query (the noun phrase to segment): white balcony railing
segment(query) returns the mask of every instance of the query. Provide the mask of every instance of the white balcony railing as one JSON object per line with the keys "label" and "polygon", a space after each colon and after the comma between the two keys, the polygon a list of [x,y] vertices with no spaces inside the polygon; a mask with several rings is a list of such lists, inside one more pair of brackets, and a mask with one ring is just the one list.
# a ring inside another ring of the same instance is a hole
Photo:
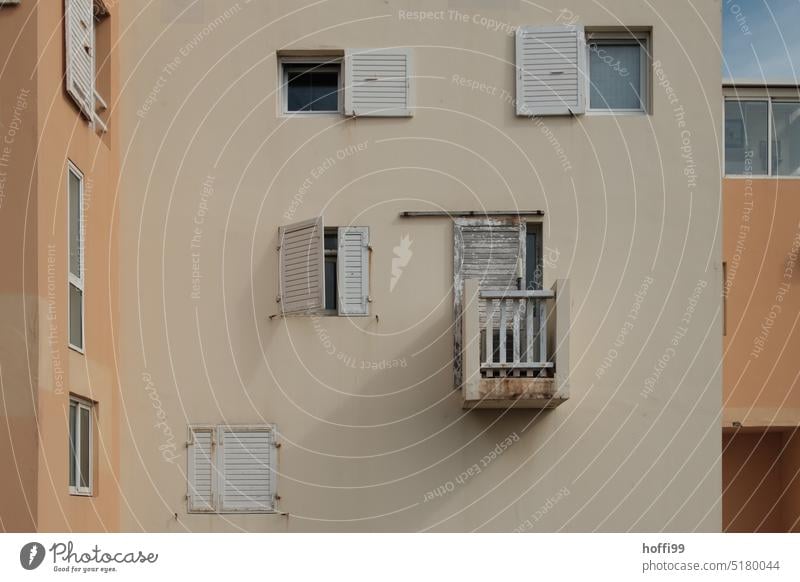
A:
{"label": "white balcony railing", "polygon": [[553,362],[548,361],[547,330],[548,301],[554,299],[555,293],[551,290],[514,290],[510,291],[480,291],[479,299],[482,303],[482,311],[485,315],[481,331],[483,343],[481,355],[481,374],[487,377],[493,377],[496,373],[503,375],[509,373],[515,377],[536,375],[543,376],[553,367]]}
{"label": "white balcony railing", "polygon": [[554,408],[569,399],[569,352],[570,306],[569,286],[567,280],[557,280],[550,290],[519,290],[499,291],[481,290],[477,280],[465,280],[462,308],[461,364],[463,372],[462,392],[465,408],[502,408],[510,406],[530,408]]}

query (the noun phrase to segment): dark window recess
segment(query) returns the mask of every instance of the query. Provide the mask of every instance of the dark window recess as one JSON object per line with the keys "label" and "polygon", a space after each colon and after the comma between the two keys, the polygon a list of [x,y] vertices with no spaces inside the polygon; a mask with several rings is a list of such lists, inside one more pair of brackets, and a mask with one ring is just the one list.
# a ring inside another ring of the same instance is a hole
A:
{"label": "dark window recess", "polygon": [[541,290],[543,286],[542,267],[542,247],[541,242],[540,229],[536,226],[528,224],[526,235],[526,290]]}
{"label": "dark window recess", "polygon": [[338,243],[338,230],[333,230],[325,232],[324,242],[325,264],[325,309],[329,311],[337,311],[337,265]]}
{"label": "dark window recess", "polygon": [[287,76],[287,111],[292,112],[336,112],[339,108],[339,73],[335,71],[313,71],[314,65],[310,65],[308,70],[289,70]]}

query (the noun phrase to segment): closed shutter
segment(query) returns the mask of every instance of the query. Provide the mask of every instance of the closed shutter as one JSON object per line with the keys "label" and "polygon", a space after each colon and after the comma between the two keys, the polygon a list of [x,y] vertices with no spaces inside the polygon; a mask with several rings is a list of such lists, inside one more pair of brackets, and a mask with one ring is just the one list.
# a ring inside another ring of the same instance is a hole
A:
{"label": "closed shutter", "polygon": [[224,474],[221,497],[221,510],[226,511],[273,511],[275,507],[275,470],[274,466],[275,444],[273,430],[266,428],[250,428],[222,427],[220,431],[221,437],[221,463]]}
{"label": "closed shutter", "polygon": [[345,56],[346,77],[345,98],[345,113],[353,116],[404,117],[412,116],[411,50],[406,49],[348,49]]}
{"label": "closed shutter", "polygon": [[279,260],[281,310],[285,314],[309,314],[322,310],[325,304],[324,293],[324,230],[323,221],[321,217],[279,228],[280,241]]}
{"label": "closed shutter", "polygon": [[94,94],[95,62],[93,0],[65,0],[65,19],[66,83],[67,91],[75,101],[88,120],[93,121],[94,117]]}
{"label": "closed shutter", "polygon": [[188,447],[188,482],[189,486],[188,499],[188,506],[190,511],[215,511],[215,501],[214,497],[216,473],[214,467],[214,431],[210,428],[192,428],[190,434],[190,441]]}
{"label": "closed shutter", "polygon": [[584,87],[585,83],[585,42],[583,26],[552,26],[548,27],[526,27],[518,29],[516,37],[517,95],[516,105],[518,115],[551,115],[582,114],[585,109]]}
{"label": "closed shutter", "polygon": [[358,316],[368,316],[369,272],[369,227],[339,227],[338,232],[338,244],[337,261],[338,311],[339,315]]}
{"label": "closed shutter", "polygon": [[[515,218],[506,219],[456,219],[454,226],[454,352],[453,362],[455,385],[460,387],[462,380],[462,348],[461,344],[462,332],[462,309],[464,281],[468,279],[478,279],[480,290],[508,290],[517,288],[517,275],[524,274],[525,260],[525,222]],[[486,310],[483,304],[479,301],[479,313],[480,327],[484,326],[486,319]],[[499,314],[494,314],[495,319],[499,319]]]}

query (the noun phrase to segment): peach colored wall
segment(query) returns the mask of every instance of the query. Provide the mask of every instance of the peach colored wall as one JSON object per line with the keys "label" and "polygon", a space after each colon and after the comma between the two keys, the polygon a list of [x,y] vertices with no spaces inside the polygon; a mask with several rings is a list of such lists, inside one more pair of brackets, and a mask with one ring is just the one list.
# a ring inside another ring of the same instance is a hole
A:
{"label": "peach colored wall", "polygon": [[0,467],[0,531],[25,531],[33,529],[37,518],[37,471],[36,390],[38,369],[37,330],[37,228],[36,165],[35,160],[37,111],[35,79],[30,78],[36,62],[35,48],[37,40],[36,3],[26,2],[17,6],[0,8],[0,150],[0,249],[0,347]]}
{"label": "peach colored wall", "polygon": [[800,179],[723,179],[723,203],[724,221],[723,256],[726,263],[727,309],[727,330],[724,340],[725,355],[723,373],[724,397],[724,425],[729,426],[736,420],[744,426],[777,426],[790,427],[800,425],[800,392],[797,388],[798,382],[797,354],[800,349],[800,264],[792,265],[800,245]]}
{"label": "peach colored wall", "polygon": [[[110,116],[111,133],[100,136],[79,113],[64,87],[64,56],[63,1],[46,10],[36,10],[36,2],[0,9],[0,55],[5,58],[0,89],[0,141],[7,136],[20,90],[29,90],[21,120],[23,128],[16,136],[8,170],[0,212],[3,276],[0,280],[0,360],[2,382],[0,460],[4,467],[18,467],[18,471],[4,471],[0,484],[0,530],[81,531],[117,530],[119,526],[118,453],[119,402],[113,324],[119,314],[114,210],[118,171],[114,114]],[[73,162],[84,172],[85,254],[85,356],[68,348],[67,159]],[[90,497],[70,496],[68,490],[68,405],[70,392],[96,401],[94,495]],[[103,95],[109,101],[116,95],[117,69],[115,56],[108,67],[112,95]],[[115,40],[117,32],[116,10],[112,8],[110,36]]]}
{"label": "peach colored wall", "polygon": [[[39,248],[55,248],[56,309],[54,321],[40,317],[40,349],[44,355],[40,363],[39,413],[42,443],[39,461],[39,530],[114,531],[119,526],[118,456],[118,381],[115,369],[115,344],[112,325],[118,314],[116,250],[114,209],[117,180],[117,153],[115,149],[115,120],[112,113],[109,135],[103,136],[90,127],[66,92],[64,80],[63,2],[60,9],[43,11],[39,15],[39,53],[41,57],[38,74],[40,133],[39,211]],[[85,356],[68,347],[67,162],[68,158],[84,173],[85,267]],[[71,496],[68,491],[68,410],[69,392],[95,401],[94,493],[92,497]],[[58,336],[58,355],[66,365],[67,377],[63,391],[55,383],[47,335],[54,331]],[[47,289],[47,265],[40,252],[39,289]],[[112,96],[104,96],[108,102],[116,94],[115,59],[112,63]],[[111,9],[112,38],[116,38],[116,9]],[[41,295],[42,309],[46,310],[46,298]]]}

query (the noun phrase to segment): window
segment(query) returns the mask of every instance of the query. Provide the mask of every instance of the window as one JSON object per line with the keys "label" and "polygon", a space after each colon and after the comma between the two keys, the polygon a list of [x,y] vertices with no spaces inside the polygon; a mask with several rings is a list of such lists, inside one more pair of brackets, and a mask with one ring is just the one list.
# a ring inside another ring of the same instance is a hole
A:
{"label": "window", "polygon": [[69,489],[71,494],[84,495],[91,495],[93,484],[93,403],[76,397],[71,397],[69,407]]}
{"label": "window", "polygon": [[194,426],[189,428],[190,436],[188,447],[188,511],[193,512],[215,512],[219,513],[238,512],[252,513],[276,511],[276,476],[277,450],[275,428],[269,425],[251,426],[222,426]]}
{"label": "window", "polygon": [[326,229],[325,235],[324,248],[325,272],[324,271],[325,283],[325,311],[333,312],[337,312],[337,270],[338,242],[338,229]]}
{"label": "window", "polygon": [[329,113],[343,113],[351,116],[410,117],[413,111],[412,100],[411,50],[398,48],[394,49],[349,49],[341,51],[338,56],[312,54],[300,55],[296,54],[280,56],[279,61],[281,92],[281,110],[282,114],[299,115]]}
{"label": "window", "polygon": [[740,175],[768,175],[768,108],[769,104],[767,100],[757,100],[747,101],[727,100],[725,104],[725,173]]}
{"label": "window", "polygon": [[279,231],[279,300],[283,315],[312,315],[317,314],[351,316],[368,316],[369,290],[369,227],[355,226],[324,228],[321,216],[307,221],[281,227]]}
{"label": "window", "polygon": [[648,35],[643,33],[604,33],[596,32],[587,34],[587,46],[589,109],[595,111],[634,112],[642,112],[646,111],[648,80]]}
{"label": "window", "polygon": [[800,103],[794,102],[784,102],[774,101],[772,105],[773,127],[772,152],[772,174],[778,176],[800,176]]}
{"label": "window", "polygon": [[725,104],[725,175],[760,176],[800,176],[800,102],[766,98],[754,99],[726,99]]}
{"label": "window", "polygon": [[543,268],[542,229],[541,223],[527,223],[526,231],[525,270],[526,268],[525,287],[528,290],[541,290],[543,287]]}
{"label": "window", "polygon": [[284,58],[282,63],[284,107],[283,113],[334,113],[342,111],[341,88],[341,59],[332,59],[316,61],[300,61]]}
{"label": "window", "polygon": [[83,176],[73,164],[68,163],[68,212],[69,280],[69,346],[81,352],[84,350],[84,244],[83,197]]}

